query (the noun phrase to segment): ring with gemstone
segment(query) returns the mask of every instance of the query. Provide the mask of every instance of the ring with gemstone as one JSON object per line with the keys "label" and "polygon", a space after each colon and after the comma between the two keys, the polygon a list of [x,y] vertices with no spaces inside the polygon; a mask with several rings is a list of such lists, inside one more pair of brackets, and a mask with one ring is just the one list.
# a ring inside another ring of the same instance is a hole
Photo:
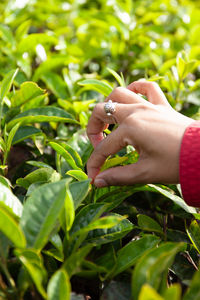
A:
{"label": "ring with gemstone", "polygon": [[112,102],[112,100],[107,100],[109,101],[105,103],[104,107],[105,113],[106,111],[107,116],[110,116],[114,114],[115,112],[116,103]]}

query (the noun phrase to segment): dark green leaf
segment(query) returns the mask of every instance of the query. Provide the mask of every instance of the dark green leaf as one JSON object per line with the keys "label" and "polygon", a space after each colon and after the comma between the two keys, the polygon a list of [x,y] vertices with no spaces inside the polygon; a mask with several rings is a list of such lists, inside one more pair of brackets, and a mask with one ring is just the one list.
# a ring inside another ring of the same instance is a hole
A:
{"label": "dark green leaf", "polygon": [[146,252],[140,259],[137,264],[134,270],[132,280],[132,295],[136,300],[138,296],[140,291],[140,290],[145,283],[149,284],[157,290],[161,282],[163,273],[169,268],[173,261],[176,254],[181,251],[185,251],[186,245],[183,243],[175,243],[167,242]]}
{"label": "dark green leaf", "polygon": [[115,276],[120,273],[134,265],[137,261],[144,253],[145,251],[154,247],[158,244],[160,240],[158,237],[151,235],[147,235],[138,240],[132,241],[130,242],[121,249],[119,251],[118,250],[116,263],[112,272],[112,276]]}
{"label": "dark green leaf", "polygon": [[36,123],[45,122],[60,122],[73,123],[77,124],[78,123],[70,114],[59,108],[50,106],[46,107],[35,108],[22,112],[24,113],[19,114],[12,119],[8,124],[7,128],[9,130],[16,124],[20,122],[22,126],[23,125],[38,122]]}
{"label": "dark green leaf", "polygon": [[161,234],[163,234],[163,231],[160,225],[153,219],[148,216],[144,215],[139,215],[137,216],[138,220],[138,225],[142,230],[146,231],[150,231],[157,232]]}
{"label": "dark green leaf", "polygon": [[63,207],[66,195],[66,186],[70,181],[66,179],[61,181],[53,183],[46,184],[41,186],[34,190],[30,197],[26,201],[20,223],[26,237],[28,247],[32,247],[39,250],[43,248],[47,241],[49,236],[55,225],[55,223]]}

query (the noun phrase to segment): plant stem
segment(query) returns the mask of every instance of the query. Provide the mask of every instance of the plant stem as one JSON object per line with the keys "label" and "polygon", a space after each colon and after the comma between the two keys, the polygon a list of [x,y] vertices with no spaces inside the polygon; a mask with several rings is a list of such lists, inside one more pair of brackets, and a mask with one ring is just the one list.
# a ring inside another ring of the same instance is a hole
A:
{"label": "plant stem", "polygon": [[6,264],[5,263],[1,261],[0,264],[1,267],[8,281],[10,287],[14,289],[16,288],[15,283],[13,279],[10,274]]}

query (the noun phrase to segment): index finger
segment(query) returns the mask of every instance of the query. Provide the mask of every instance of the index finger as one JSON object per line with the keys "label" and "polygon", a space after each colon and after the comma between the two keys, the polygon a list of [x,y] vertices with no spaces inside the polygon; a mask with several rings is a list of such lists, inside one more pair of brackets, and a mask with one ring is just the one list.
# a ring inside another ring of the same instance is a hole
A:
{"label": "index finger", "polygon": [[94,147],[95,148],[104,137],[103,136],[103,131],[107,128],[109,124],[117,124],[115,123],[121,124],[124,119],[125,118],[129,115],[132,114],[135,109],[135,105],[133,104],[128,105],[126,104],[117,103],[115,107],[115,111],[113,115],[108,116],[104,110],[105,102],[103,103],[98,103],[95,107],[88,123],[87,130],[87,134],[89,139]]}

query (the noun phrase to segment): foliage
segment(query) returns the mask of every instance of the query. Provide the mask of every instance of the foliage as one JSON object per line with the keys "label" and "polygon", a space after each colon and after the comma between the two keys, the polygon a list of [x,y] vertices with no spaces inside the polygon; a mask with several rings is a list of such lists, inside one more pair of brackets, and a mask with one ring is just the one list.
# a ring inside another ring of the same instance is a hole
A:
{"label": "foliage", "polygon": [[[179,186],[150,185],[135,185],[131,187],[113,187],[98,189],[92,186],[86,172],[86,164],[93,148],[86,137],[85,129],[92,110],[96,102],[101,101],[118,85],[125,86],[130,82],[144,77],[148,80],[157,80],[174,109],[199,120],[200,82],[199,75],[200,69],[199,26],[200,1],[138,0],[112,0],[106,1],[72,0],[64,2],[60,0],[30,1],[5,0],[0,2],[0,161],[0,299],[82,299],[89,295],[92,299],[177,300],[199,299],[199,291],[200,215],[197,209],[188,206],[182,199]],[[137,155],[129,146],[105,162],[102,170],[120,164],[135,163]]]}

